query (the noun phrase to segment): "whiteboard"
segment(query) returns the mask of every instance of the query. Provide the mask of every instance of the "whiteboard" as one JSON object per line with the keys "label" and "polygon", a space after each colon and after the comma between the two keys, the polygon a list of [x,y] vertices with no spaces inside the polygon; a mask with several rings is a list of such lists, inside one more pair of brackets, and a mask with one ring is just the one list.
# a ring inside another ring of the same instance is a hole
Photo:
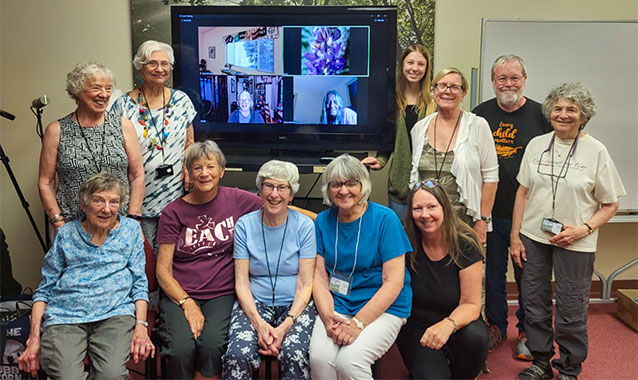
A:
{"label": "whiteboard", "polygon": [[638,210],[638,22],[572,21],[510,20],[484,19],[482,26],[479,102],[494,98],[490,72],[494,59],[503,54],[517,54],[525,60],[528,77],[524,94],[528,97],[542,103],[551,89],[564,82],[579,81],[591,91],[597,106],[597,112],[584,129],[606,146],[621,176],[627,195],[620,198],[620,211]]}

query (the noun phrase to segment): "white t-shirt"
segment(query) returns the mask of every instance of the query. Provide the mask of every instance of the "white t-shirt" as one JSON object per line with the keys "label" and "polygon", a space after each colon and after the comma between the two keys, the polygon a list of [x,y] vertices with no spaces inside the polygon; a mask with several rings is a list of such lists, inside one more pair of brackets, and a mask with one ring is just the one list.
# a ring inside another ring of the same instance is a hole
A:
{"label": "white t-shirt", "polygon": [[[551,174],[553,169],[554,179],[554,187],[569,154],[573,140],[563,140],[556,137],[554,143],[554,161],[552,166],[552,150],[548,148],[554,132],[532,138],[526,149],[517,178],[520,185],[529,188],[529,198],[523,216],[521,232],[524,236],[541,243],[548,244],[552,234],[540,230],[543,218],[554,218],[564,224],[579,226],[588,221],[598,210],[600,204],[617,202],[619,196],[627,195],[615,166],[605,146],[587,133],[578,139],[575,152],[564,169],[558,181],[555,203],[554,215],[552,215],[552,185]],[[598,229],[593,233],[573,243],[568,249],[581,252],[596,252]]]}

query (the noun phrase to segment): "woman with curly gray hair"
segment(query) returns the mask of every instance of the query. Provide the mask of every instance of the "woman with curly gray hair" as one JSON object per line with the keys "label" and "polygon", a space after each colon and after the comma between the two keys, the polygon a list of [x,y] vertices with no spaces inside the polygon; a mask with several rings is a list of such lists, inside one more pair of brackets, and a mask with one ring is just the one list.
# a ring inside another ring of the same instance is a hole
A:
{"label": "woman with curly gray hair", "polygon": [[405,266],[405,255],[413,250],[397,215],[387,207],[368,201],[371,190],[371,183],[367,169],[359,160],[344,153],[332,161],[324,170],[322,190],[325,203],[333,207],[318,214],[316,221],[317,253],[313,284],[313,296],[318,312],[310,344],[310,360],[313,379],[372,379],[371,365],[390,348],[410,313],[412,297],[410,278]]}
{"label": "woman with curly gray hair", "polygon": [[[67,76],[66,91],[77,104],[76,110],[63,118],[48,125],[44,134],[40,159],[38,187],[43,206],[55,233],[66,222],[82,218],[84,214],[77,200],[78,191],[83,183],[94,174],[102,172],[111,173],[130,187],[130,202],[120,207],[120,213],[129,215],[139,220],[144,192],[144,173],[139,145],[131,122],[127,119],[108,114],[107,108],[115,79],[114,73],[102,64],[91,62],[78,64]],[[57,173],[58,181],[57,188],[55,178]]]}
{"label": "woman with curly gray hair", "polygon": [[[525,329],[528,339],[527,344],[534,358],[532,366],[519,373],[519,379],[548,379],[553,377],[552,366],[557,369],[561,380],[575,379],[580,372],[588,351],[587,332],[587,309],[597,241],[598,229],[614,215],[618,208],[618,198],[626,193],[617,170],[605,146],[582,129],[597,112],[591,93],[580,83],[565,83],[551,90],[542,107],[546,118],[550,121],[554,131],[531,140],[525,151],[517,179],[520,185],[517,191],[513,210],[510,252],[516,264],[523,268],[521,286],[525,311]],[[552,329],[552,268],[554,273],[556,286],[556,313],[554,329]],[[560,357],[549,363],[554,353],[553,336],[559,346]]]}

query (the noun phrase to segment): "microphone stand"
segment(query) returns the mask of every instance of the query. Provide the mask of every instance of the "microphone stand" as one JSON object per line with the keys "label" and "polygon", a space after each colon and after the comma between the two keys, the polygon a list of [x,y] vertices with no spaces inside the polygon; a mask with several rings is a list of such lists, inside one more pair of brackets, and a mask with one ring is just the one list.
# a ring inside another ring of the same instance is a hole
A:
{"label": "microphone stand", "polygon": [[[43,111],[42,107],[38,108],[31,106],[30,108],[32,113],[36,116],[37,121],[36,126],[36,132],[40,139],[42,144],[43,136],[42,117]],[[50,231],[47,225],[49,221],[47,214],[44,211],[44,215],[45,237],[46,247],[51,247],[51,242]]]}
{"label": "microphone stand", "polygon": [[46,255],[47,249],[44,241],[29,209],[29,204],[24,197],[21,191],[18,183],[13,173],[9,163],[9,157],[5,154],[0,143],[0,159],[4,165],[8,173],[12,183],[20,200],[23,207],[26,213],[37,236],[41,246]]}

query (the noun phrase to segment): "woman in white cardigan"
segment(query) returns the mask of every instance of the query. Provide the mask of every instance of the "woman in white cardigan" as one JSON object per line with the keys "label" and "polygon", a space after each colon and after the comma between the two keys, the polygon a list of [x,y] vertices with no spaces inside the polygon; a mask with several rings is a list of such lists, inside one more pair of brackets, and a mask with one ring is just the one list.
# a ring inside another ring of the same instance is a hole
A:
{"label": "woman in white cardigan", "polygon": [[467,91],[468,83],[461,71],[455,68],[445,68],[434,77],[432,88],[438,111],[415,124],[411,132],[413,158],[410,181],[411,185],[425,179],[436,179],[444,188],[450,197],[459,216],[475,230],[484,245],[486,241],[486,233],[491,227],[491,213],[498,182],[498,165],[495,147],[490,128],[486,120],[469,112],[463,111],[460,106]]}

